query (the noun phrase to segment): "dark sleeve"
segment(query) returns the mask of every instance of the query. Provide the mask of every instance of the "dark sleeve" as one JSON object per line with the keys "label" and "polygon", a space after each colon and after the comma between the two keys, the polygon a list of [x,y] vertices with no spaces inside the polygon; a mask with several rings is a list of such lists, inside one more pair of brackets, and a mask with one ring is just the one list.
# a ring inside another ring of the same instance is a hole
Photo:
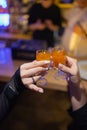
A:
{"label": "dark sleeve", "polygon": [[24,89],[25,89],[23,84],[21,80],[20,74],[20,70],[19,68],[11,79],[5,86],[1,94],[0,95],[0,120],[4,119],[6,117],[4,116],[8,116],[7,115],[11,109],[14,105],[18,97]]}
{"label": "dark sleeve", "polygon": [[38,8],[38,4],[34,4],[30,9],[28,13],[29,14],[28,23],[29,25],[36,22],[38,18],[36,17],[38,16],[37,13]]}
{"label": "dark sleeve", "polygon": [[62,17],[61,10],[58,6],[54,6],[54,11],[52,11],[56,13],[54,14],[55,16],[54,20],[54,24],[59,26],[61,29],[62,25]]}
{"label": "dark sleeve", "polygon": [[72,117],[74,121],[75,125],[76,124],[78,128],[78,130],[87,130],[87,105],[86,103],[83,107],[77,110],[72,112],[72,110],[69,111],[69,113]]}

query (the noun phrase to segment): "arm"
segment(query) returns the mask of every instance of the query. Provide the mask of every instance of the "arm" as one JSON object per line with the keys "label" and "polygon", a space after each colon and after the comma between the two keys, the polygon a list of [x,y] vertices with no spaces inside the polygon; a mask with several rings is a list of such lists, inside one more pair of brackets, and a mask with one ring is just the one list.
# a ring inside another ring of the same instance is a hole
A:
{"label": "arm", "polygon": [[51,18],[53,19],[49,19],[45,20],[46,27],[52,31],[58,31],[62,26],[62,17],[61,12],[59,7],[53,5],[52,11],[51,12],[54,17]]}
{"label": "arm", "polygon": [[37,91],[38,92],[43,93],[43,89],[38,87],[34,82],[33,83],[32,76],[33,76],[35,83],[41,76],[41,72],[46,71],[47,69],[42,67],[42,66],[47,64],[50,62],[48,61],[32,61],[34,62],[26,63],[20,66],[20,68],[16,71],[14,75],[4,88],[4,89],[0,95],[0,120],[1,120],[6,117],[9,111],[11,110],[15,103],[17,99],[21,93],[25,88]]}
{"label": "arm", "polygon": [[70,98],[72,106],[73,111],[74,111],[80,108],[86,104],[87,102],[87,97],[85,92],[84,91],[84,87],[82,83],[80,78],[79,73],[77,62],[77,60],[69,57],[67,57],[67,61],[66,65],[68,66],[60,65],[61,66],[60,69],[61,69],[65,72],[68,73],[68,79],[67,77],[69,88]]}
{"label": "arm", "polygon": [[45,23],[47,28],[51,30],[52,31],[58,31],[59,27],[59,26],[55,24],[50,20],[46,20]]}
{"label": "arm", "polygon": [[[20,73],[20,69],[19,68],[11,79],[5,86],[0,96],[0,120],[2,120],[7,114],[11,108],[15,103],[16,100],[19,95],[19,91],[18,93],[17,89],[19,85],[22,87],[19,88],[20,92],[24,89],[24,86],[21,81]],[[18,80],[18,84],[17,82]]]}
{"label": "arm", "polygon": [[71,114],[74,119],[74,120],[81,130],[87,130],[87,99],[86,92],[84,90],[84,86],[80,78],[79,73],[77,62],[75,59],[68,57],[67,56],[67,61],[66,65],[68,66],[61,65],[60,63],[59,67],[62,71],[66,72],[68,76],[67,77],[69,92],[71,102],[72,110],[72,114]]}
{"label": "arm", "polygon": [[46,28],[45,24],[41,23],[42,22],[38,19],[35,23],[31,23],[29,26],[29,28],[31,31],[40,30],[44,30]]}

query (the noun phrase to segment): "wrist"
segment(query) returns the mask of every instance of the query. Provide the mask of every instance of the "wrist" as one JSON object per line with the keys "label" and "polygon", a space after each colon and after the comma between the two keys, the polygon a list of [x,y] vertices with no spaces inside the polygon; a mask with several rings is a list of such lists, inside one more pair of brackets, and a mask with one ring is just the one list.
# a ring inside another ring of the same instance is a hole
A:
{"label": "wrist", "polygon": [[80,108],[85,104],[87,103],[87,99],[86,92],[84,90],[84,85],[82,81],[81,80],[79,75],[75,76],[70,76],[68,81],[69,85],[68,87],[69,91],[70,101],[71,99],[72,109],[75,110],[76,110]]}
{"label": "wrist", "polygon": [[18,96],[25,88],[21,80],[20,73],[20,69],[18,69],[15,73],[14,75],[6,86],[5,85],[4,92],[5,96],[10,100],[16,99]]}
{"label": "wrist", "polygon": [[74,97],[72,96],[76,97],[76,95],[80,95],[80,89],[81,91],[80,86],[80,81],[81,83],[79,76],[78,75],[72,76],[73,75],[69,76],[68,81],[68,85],[69,93],[70,97]]}
{"label": "wrist", "polygon": [[77,84],[78,83],[79,84],[80,83],[80,79],[79,75],[74,75],[76,76],[70,76],[69,81],[73,83],[73,84]]}
{"label": "wrist", "polygon": [[21,79],[20,72],[20,68],[19,68],[14,75],[13,78],[15,85],[16,88],[19,93],[23,91],[25,88],[25,87]]}

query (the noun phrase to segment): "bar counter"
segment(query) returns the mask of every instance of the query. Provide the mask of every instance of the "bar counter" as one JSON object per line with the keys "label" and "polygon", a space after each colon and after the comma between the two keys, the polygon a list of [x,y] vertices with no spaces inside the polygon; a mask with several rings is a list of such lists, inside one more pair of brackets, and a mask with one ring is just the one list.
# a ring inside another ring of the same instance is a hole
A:
{"label": "bar counter", "polygon": [[0,39],[3,40],[8,40],[6,39],[11,40],[16,40],[20,39],[24,40],[28,40],[32,39],[32,34],[31,33],[27,34],[24,34],[20,33],[22,34],[16,33],[18,34],[14,33],[6,33],[2,32],[1,34],[0,32]]}

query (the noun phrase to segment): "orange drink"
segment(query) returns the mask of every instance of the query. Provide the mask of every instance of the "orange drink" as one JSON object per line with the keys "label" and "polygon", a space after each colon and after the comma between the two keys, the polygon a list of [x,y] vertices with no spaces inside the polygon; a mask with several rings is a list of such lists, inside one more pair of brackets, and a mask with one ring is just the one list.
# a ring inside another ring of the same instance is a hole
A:
{"label": "orange drink", "polygon": [[[49,52],[46,50],[37,50],[36,53],[36,59],[37,61],[46,60],[50,60],[51,56],[50,52]],[[44,78],[44,75],[47,73],[45,72],[46,73],[42,72],[42,76],[40,80],[38,81],[38,85],[43,86],[45,86],[47,83],[47,79]],[[50,65],[46,64],[48,65],[44,65],[43,67],[48,67],[49,70]]]}
{"label": "orange drink", "polygon": [[65,65],[66,61],[66,53],[63,47],[62,46],[58,46],[58,48],[54,48],[54,51],[53,49],[51,56],[52,54],[52,58],[54,69],[55,67],[58,71],[59,72],[55,73],[54,78],[58,80],[62,80],[63,79],[64,81],[65,77],[65,73],[58,69],[59,62],[60,63]]}
{"label": "orange drink", "polygon": [[46,50],[38,50],[36,53],[36,59],[37,61],[44,60],[50,60],[51,54]]}
{"label": "orange drink", "polygon": [[54,67],[58,68],[59,63],[64,64],[65,64],[66,60],[66,54],[64,50],[56,50],[56,49],[52,51],[52,59]]}

